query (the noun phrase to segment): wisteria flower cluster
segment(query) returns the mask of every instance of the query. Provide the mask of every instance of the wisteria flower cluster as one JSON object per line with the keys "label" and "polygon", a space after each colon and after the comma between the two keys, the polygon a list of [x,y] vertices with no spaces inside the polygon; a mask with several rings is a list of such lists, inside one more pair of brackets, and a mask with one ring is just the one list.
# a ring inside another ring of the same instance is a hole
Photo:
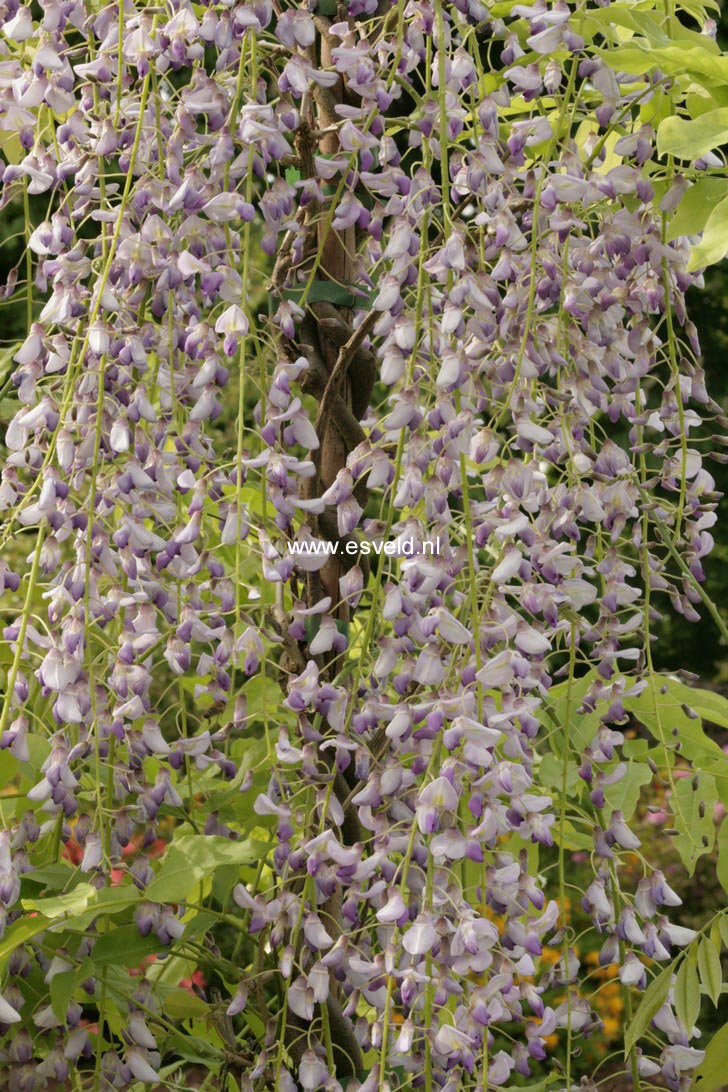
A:
{"label": "wisteria flower cluster", "polygon": [[[23,254],[4,284],[2,306],[24,309],[26,335],[7,349],[7,387],[14,402],[0,484],[4,702],[0,724],[0,1054],[11,1090],[174,1088],[189,1067],[204,1067],[212,1088],[451,1092],[498,1087],[598,1088],[599,1073],[575,1081],[579,1041],[602,1034],[595,989],[566,905],[579,906],[625,998],[625,1051],[600,1076],[624,1069],[634,1088],[687,1089],[712,1060],[699,1031],[700,987],[717,1003],[728,919],[719,912],[700,934],[674,922],[680,899],[659,869],[643,857],[631,817],[655,777],[671,801],[668,832],[689,871],[715,841],[714,804],[726,795],[725,756],[701,728],[701,691],[654,673],[652,646],[663,611],[716,613],[703,587],[718,496],[706,462],[725,422],[705,387],[695,328],[685,310],[695,233],[681,211],[683,194],[723,162],[712,150],[679,163],[659,147],[660,124],[679,115],[701,71],[721,61],[708,6],[581,2],[486,3],[479,0],[228,0],[163,4],[0,1],[0,205],[23,213]],[[575,893],[564,866],[574,851],[590,858],[591,882]],[[626,860],[642,869],[636,891],[620,882]]]}

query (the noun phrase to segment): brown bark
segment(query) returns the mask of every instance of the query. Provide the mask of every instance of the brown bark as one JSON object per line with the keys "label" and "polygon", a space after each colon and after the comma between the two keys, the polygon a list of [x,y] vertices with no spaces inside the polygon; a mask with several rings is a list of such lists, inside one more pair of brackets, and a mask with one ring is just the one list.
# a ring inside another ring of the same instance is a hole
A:
{"label": "brown bark", "polygon": [[[323,217],[319,224],[319,246],[322,252],[321,273],[339,284],[350,284],[353,280],[353,258],[356,243],[354,226],[347,228],[344,232],[326,231],[327,218]],[[331,416],[327,415],[321,423],[320,477],[323,490],[329,488],[339,471],[345,467],[348,452],[345,441]],[[341,556],[334,556],[321,571],[321,581],[325,595],[331,596],[333,604],[338,604],[340,599],[339,581],[344,572]],[[319,150],[321,155],[336,155],[340,150],[338,131],[334,129],[320,137]],[[324,365],[328,376],[333,373],[338,356],[338,347],[329,339],[325,339],[321,346]],[[333,67],[330,36],[324,32],[321,36],[321,48],[320,67],[325,70]],[[321,130],[327,128],[335,119],[327,108],[331,103],[317,102],[318,125]],[[340,396],[348,407],[352,408],[352,386],[350,376],[346,374],[339,388]],[[348,622],[349,614],[348,603],[339,603],[335,617]],[[338,103],[344,100],[343,80],[339,81],[331,93]],[[347,326],[351,323],[351,312],[341,307],[340,316]]]}
{"label": "brown bark", "polygon": [[[364,335],[351,333],[352,311],[312,302],[313,322],[306,320],[301,326],[309,362],[309,388],[320,404],[315,425],[320,446],[313,459],[318,473],[311,483],[312,495],[320,495],[333,484],[340,470],[345,468],[349,451],[356,445],[357,418],[365,411],[373,381],[374,357],[360,348]],[[339,232],[327,229],[329,207],[318,208],[317,243],[321,259],[317,278],[346,286],[354,280],[355,227]],[[341,985],[331,973],[326,1015],[338,1077],[361,1076],[364,1063],[351,1020],[343,1014]],[[352,560],[334,554],[320,572],[307,580],[306,599],[310,607],[324,595],[331,596],[333,617],[346,622],[349,618],[348,604],[340,601],[340,580]],[[316,118],[305,118],[299,136],[299,152],[304,162],[313,155],[312,129],[328,130],[337,119],[332,104],[343,101],[345,91],[341,79],[335,88],[314,95]],[[307,1045],[311,1027],[289,1012],[285,1034],[291,1055],[297,1066]],[[325,926],[334,935],[343,933],[339,892],[318,908]],[[315,18],[320,36],[320,57],[317,63],[321,69],[333,69],[327,19]],[[348,805],[340,834],[343,843],[354,844],[362,835],[355,809]],[[340,150],[337,131],[333,129],[318,136],[318,154],[334,157]],[[319,532],[330,540],[338,538],[334,512],[328,510],[319,520]],[[335,777],[335,792],[341,803],[350,794],[350,787],[331,761],[330,775]],[[324,672],[333,679],[340,667],[340,658],[333,652],[324,661]],[[357,368],[370,371],[357,389],[367,397],[354,398]],[[349,418],[348,430],[342,427],[342,418]]]}

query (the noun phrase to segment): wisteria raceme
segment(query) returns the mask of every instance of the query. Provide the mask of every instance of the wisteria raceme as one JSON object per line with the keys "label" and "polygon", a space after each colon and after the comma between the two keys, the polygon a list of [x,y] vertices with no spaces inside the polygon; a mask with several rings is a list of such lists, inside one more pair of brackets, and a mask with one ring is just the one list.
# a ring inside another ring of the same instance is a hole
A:
{"label": "wisteria raceme", "polygon": [[[483,1090],[549,1074],[569,1090],[576,1040],[601,1034],[600,1016],[566,911],[564,855],[589,848],[593,878],[571,902],[581,906],[631,1011],[664,968],[688,966],[696,933],[670,920],[681,900],[647,859],[631,823],[647,762],[660,765],[686,864],[712,845],[674,764],[681,757],[651,660],[655,626],[666,607],[696,621],[718,497],[701,453],[719,409],[706,391],[695,329],[686,312],[691,236],[668,228],[688,183],[656,146],[672,83],[655,64],[621,70],[606,6],[562,2],[507,5],[445,0],[84,4],[69,0],[27,6],[0,2],[1,207],[24,212],[25,251],[3,294],[27,309],[27,334],[12,350],[11,388],[18,407],[7,429],[0,496],[6,689],[0,731],[13,796],[0,796],[0,897],[4,935],[0,1029],[10,1088],[134,1088],[163,1081],[189,1058],[240,1089]],[[624,1063],[632,1084],[687,1089],[706,1054],[668,976]],[[705,8],[692,3],[689,48],[714,49]],[[640,711],[655,746],[628,750],[625,725]],[[686,751],[698,796],[718,771]],[[619,882],[625,861],[639,858],[643,874],[634,892]],[[340,542],[339,553],[294,552],[293,545]],[[678,17],[648,8],[656,34]],[[691,179],[714,167],[710,153],[691,162]],[[201,959],[209,978],[180,989]],[[566,1045],[566,1066],[556,1067],[553,1042]]]}

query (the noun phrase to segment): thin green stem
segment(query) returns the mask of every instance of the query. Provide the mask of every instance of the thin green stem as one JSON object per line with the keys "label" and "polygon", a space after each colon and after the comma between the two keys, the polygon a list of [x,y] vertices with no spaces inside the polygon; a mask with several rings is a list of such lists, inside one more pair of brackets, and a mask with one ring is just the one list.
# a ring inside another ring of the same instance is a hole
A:
{"label": "thin green stem", "polygon": [[[564,931],[563,950],[564,965],[568,976],[569,949],[565,870],[565,845],[568,780],[570,749],[570,732],[576,659],[576,624],[572,621],[569,638],[569,659],[568,678],[563,727],[563,739],[560,816],[559,855],[559,896],[562,927]],[[567,1034],[566,1057],[566,1088],[571,1089],[572,1031],[571,1021],[572,991],[567,983]]]}

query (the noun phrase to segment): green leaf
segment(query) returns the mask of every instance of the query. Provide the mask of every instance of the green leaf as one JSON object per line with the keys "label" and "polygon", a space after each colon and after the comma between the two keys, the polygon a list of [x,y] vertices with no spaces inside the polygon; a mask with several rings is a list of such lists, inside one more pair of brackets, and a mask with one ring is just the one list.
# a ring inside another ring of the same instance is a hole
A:
{"label": "green leaf", "polygon": [[87,959],[82,966],[68,971],[55,974],[50,982],[50,996],[52,1009],[58,1019],[65,1022],[68,1004],[74,997],[81,981],[90,976],[92,972],[92,963]]}
{"label": "green leaf", "polygon": [[708,937],[702,937],[698,948],[697,961],[701,983],[716,1008],[721,995],[722,983],[722,970],[720,957],[713,942]]}
{"label": "green leaf", "polygon": [[[362,290],[357,285],[350,288],[332,281],[315,279],[312,283],[306,297],[308,302],[326,301],[340,307],[363,309],[371,309],[373,294]],[[288,290],[283,293],[284,298],[298,300],[304,295],[305,289],[302,285]]]}
{"label": "green leaf", "polygon": [[[547,789],[556,788],[560,791],[563,781],[563,766],[562,759],[552,754],[548,753],[542,757],[538,767],[538,774],[539,784]],[[580,796],[584,783],[579,776],[579,765],[570,760],[567,764],[567,776],[566,780],[567,794],[575,796]]]}
{"label": "green leaf", "polygon": [[[717,877],[724,890],[728,894],[728,815],[722,820],[717,839],[718,848]],[[728,920],[724,917],[720,919],[720,927],[724,940],[728,945]]]}
{"label": "green leaf", "polygon": [[721,1092],[725,1089],[726,1073],[726,1058],[728,1058],[728,1023],[715,1033],[707,1046],[704,1060],[693,1075],[693,1092]]}
{"label": "green leaf", "polygon": [[672,980],[673,966],[669,965],[656,977],[652,981],[644,992],[639,1005],[630,1024],[626,1027],[624,1040],[625,1058],[629,1054],[648,1028],[652,1019],[666,999]]}
{"label": "green leaf", "polygon": [[211,893],[216,905],[218,905],[225,911],[232,896],[232,892],[237,883],[241,881],[241,870],[238,864],[220,866],[214,874]]}
{"label": "green leaf", "polygon": [[35,936],[48,929],[51,923],[44,916],[38,916],[22,919],[16,922],[8,929],[0,942],[0,963],[19,947]]}
{"label": "green leaf", "polygon": [[697,959],[695,951],[691,946],[682,962],[677,973],[674,992],[675,1002],[675,1012],[678,1019],[685,1027],[689,1035],[697,1021],[700,1010],[700,985],[697,968]]}
{"label": "green leaf", "polygon": [[[584,17],[589,22],[594,22],[608,33],[616,25],[641,34],[647,40],[646,47],[670,46],[677,39],[693,43],[715,54],[720,54],[719,46],[712,40],[704,44],[697,32],[672,21],[669,36],[662,25],[653,16],[644,11],[624,7],[618,2],[611,2],[608,7],[585,12]],[[707,5],[698,2],[693,6],[691,0],[683,0],[681,7],[687,11],[692,6],[699,10],[691,12],[698,22],[701,18]],[[612,67],[616,69],[620,67],[612,56]]]}
{"label": "green leaf", "polygon": [[141,935],[135,923],[114,928],[100,937],[94,946],[93,961],[97,968],[110,966],[119,967],[136,967],[147,956],[167,951],[165,946],[154,933],[145,937]]}
{"label": "green leaf", "polygon": [[531,1083],[517,1086],[513,1085],[514,1092],[544,1092],[553,1083],[561,1079],[558,1074],[550,1074],[535,1083]]}
{"label": "green leaf", "polygon": [[724,911],[717,919],[720,933],[724,945],[728,948],[728,917]]}
{"label": "green leaf", "polygon": [[89,903],[97,899],[97,891],[93,886],[87,883],[80,883],[70,893],[38,899],[22,899],[22,905],[25,910],[42,914],[47,919],[52,920],[71,915],[78,915],[85,910]]}
{"label": "green leaf", "polygon": [[611,3],[608,8],[598,9],[584,13],[589,22],[593,22],[610,32],[616,26],[623,27],[636,33],[642,30],[646,37],[655,44],[669,44],[669,40],[658,24],[650,20],[651,26],[639,25],[636,14],[617,3]]}
{"label": "green leaf", "polygon": [[352,307],[357,305],[357,297],[345,287],[334,282],[323,280],[314,280],[308,295],[309,302],[326,301],[344,307]]}
{"label": "green leaf", "polygon": [[653,774],[646,762],[630,761],[625,774],[619,781],[614,784],[605,786],[605,800],[611,811],[619,810],[623,812],[625,820],[629,820],[633,815],[641,795],[641,787],[652,782]]}
{"label": "green leaf", "polygon": [[593,839],[591,835],[583,834],[576,830],[572,823],[568,820],[564,822],[563,842],[561,838],[561,825],[558,820],[551,829],[551,831],[554,841],[557,845],[562,845],[565,850],[572,851],[588,851],[593,849]]}
{"label": "green leaf", "polygon": [[97,897],[85,911],[79,915],[74,914],[67,924],[68,929],[74,932],[86,931],[91,923],[102,915],[115,915],[137,904],[142,898],[142,893],[129,882],[121,885],[109,888],[103,888],[97,892]]}
{"label": "green leaf", "polygon": [[27,885],[45,887],[49,892],[56,891],[61,891],[66,887],[74,872],[73,866],[67,862],[63,861],[56,863],[48,864],[23,874],[20,882],[23,887]]}
{"label": "green leaf", "polygon": [[711,851],[715,837],[715,827],[713,815],[717,797],[715,778],[700,772],[692,777],[682,777],[675,782],[674,798],[670,802],[674,826],[680,833],[672,840],[688,871],[689,875],[693,875],[696,863],[701,856]]}
{"label": "green leaf", "polygon": [[698,44],[692,46],[672,44],[661,47],[654,47],[643,39],[635,39],[627,46],[621,46],[616,57],[613,50],[605,49],[596,51],[605,57],[609,66],[623,73],[642,75],[653,68],[659,67],[666,75],[673,78],[689,74],[700,83],[702,77],[723,85],[728,83],[728,56],[714,54],[711,49]]}
{"label": "green leaf", "polygon": [[[8,749],[0,753],[0,789],[5,788],[16,777],[18,770],[19,762]],[[14,412],[18,406],[14,405]]]}
{"label": "green leaf", "polygon": [[247,713],[249,718],[262,717],[266,710],[270,710],[271,704],[275,705],[279,701],[280,693],[280,688],[275,679],[259,673],[250,679],[242,686],[247,705]]}
{"label": "green leaf", "polygon": [[181,901],[203,880],[223,865],[235,864],[242,865],[260,859],[261,853],[267,849],[265,843],[251,841],[233,842],[223,837],[199,835],[184,835],[167,851],[155,876],[144,892],[145,899],[152,902],[176,903]]}
{"label": "green leaf", "polygon": [[183,988],[176,988],[164,997],[164,1012],[166,1016],[176,1020],[202,1018],[209,1014],[210,1008],[201,998]]}
{"label": "green leaf", "polygon": [[650,750],[650,746],[647,740],[640,738],[626,740],[622,747],[622,751],[625,757],[642,759],[646,759]]}
{"label": "green leaf", "polygon": [[721,917],[716,917],[712,924],[710,932],[710,939],[715,948],[717,953],[720,955],[723,944],[722,945],[723,940],[720,927]]}
{"label": "green leaf", "polygon": [[560,760],[563,747],[564,726],[568,718],[569,740],[571,748],[578,756],[593,741],[600,724],[600,702],[595,710],[587,713],[578,713],[582,702],[594,681],[594,673],[590,672],[571,683],[567,680],[557,684],[550,689],[548,706],[551,720],[557,729],[551,736],[552,743],[558,748],[557,756]]}
{"label": "green leaf", "polygon": [[[683,196],[674,215],[670,219],[666,236],[668,242],[682,236],[696,235],[702,232],[713,209],[719,202],[728,195],[728,180],[717,178],[702,178],[689,188]],[[710,692],[702,691],[693,693],[705,694]]]}
{"label": "green leaf", "polygon": [[691,256],[686,268],[691,271],[712,265],[722,260],[728,251],[728,196],[715,207],[708,218],[703,233],[702,242],[692,250]]}
{"label": "green leaf", "polygon": [[728,138],[728,108],[721,108],[708,112],[690,120],[673,116],[662,120],[657,131],[657,146],[660,154],[670,154],[685,160],[694,160],[725,143]]}
{"label": "green leaf", "polygon": [[[627,710],[635,716],[658,742],[666,744],[679,737],[682,755],[696,767],[715,776],[717,789],[724,803],[728,806],[728,757],[704,729],[701,718],[728,728],[728,703],[722,696],[706,690],[695,690],[668,676],[657,675],[653,677],[653,686],[649,686],[640,695],[627,697],[624,703]],[[698,716],[687,715],[686,708]]]}
{"label": "green leaf", "polygon": [[[702,689],[694,689],[675,680],[670,680],[670,692],[703,719],[728,729],[728,698],[718,692]],[[710,181],[720,181],[714,179]]]}
{"label": "green leaf", "polygon": [[726,714],[718,697],[704,691],[694,691],[669,676],[653,676],[648,687],[640,694],[625,698],[625,707],[667,751],[660,748],[657,755],[658,761],[668,761],[674,766],[673,742],[679,739],[682,755],[696,767],[696,776],[676,778],[673,796],[671,800],[672,824],[678,831],[673,843],[691,876],[700,857],[711,850],[715,836],[713,814],[719,788],[728,800],[728,760],[719,746],[704,731],[697,706],[711,710],[711,715],[722,717]]}

